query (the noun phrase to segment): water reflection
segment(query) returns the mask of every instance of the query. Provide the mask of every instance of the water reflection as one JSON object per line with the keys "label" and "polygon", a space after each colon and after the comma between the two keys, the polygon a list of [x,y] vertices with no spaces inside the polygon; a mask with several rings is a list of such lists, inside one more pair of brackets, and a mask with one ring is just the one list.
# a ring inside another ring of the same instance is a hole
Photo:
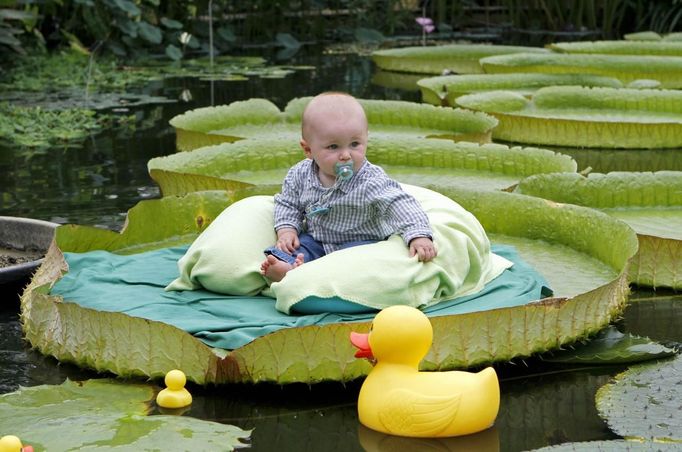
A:
{"label": "water reflection", "polygon": [[678,149],[626,149],[576,148],[542,145],[537,145],[505,142],[499,141],[510,146],[539,147],[571,156],[577,163],[578,171],[582,171],[589,167],[592,172],[606,173],[612,171],[628,171],[639,172],[667,170],[672,171],[682,171],[682,148]]}
{"label": "water reflection", "polygon": [[458,437],[446,438],[408,438],[393,436],[377,432],[360,425],[358,429],[358,440],[364,451],[371,452],[400,452],[408,450],[430,452],[449,452],[453,451],[472,452],[484,451],[489,452],[496,452],[500,450],[500,442],[498,428],[494,426],[484,431],[475,434]]}
{"label": "water reflection", "polygon": [[116,126],[92,136],[79,146],[35,151],[0,145],[0,215],[23,216],[61,223],[73,223],[118,229],[122,226],[127,210],[141,200],[160,196],[157,187],[148,175],[146,164],[149,159],[175,152],[175,134],[168,122],[172,117],[188,110],[211,105],[210,86],[215,85],[214,102],[218,105],[251,98],[267,98],[282,108],[294,97],[311,96],[325,90],[343,90],[362,98],[419,100],[417,93],[410,95],[398,89],[370,84],[373,68],[371,59],[353,54],[327,55],[319,51],[296,56],[290,63],[296,67],[306,67],[281,78],[265,78],[254,76],[246,80],[226,81],[212,81],[193,78],[175,78],[154,82],[144,89],[145,94],[179,100],[175,103],[149,106],[120,113],[136,115],[136,128],[132,130],[124,126]]}

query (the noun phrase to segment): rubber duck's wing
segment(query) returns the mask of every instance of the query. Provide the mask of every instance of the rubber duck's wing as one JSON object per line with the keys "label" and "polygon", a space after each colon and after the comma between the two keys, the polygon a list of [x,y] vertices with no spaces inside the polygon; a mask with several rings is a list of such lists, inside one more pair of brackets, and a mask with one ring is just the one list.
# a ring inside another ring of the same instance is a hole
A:
{"label": "rubber duck's wing", "polygon": [[387,431],[397,435],[430,437],[437,435],[448,427],[454,420],[459,409],[460,397],[459,393],[442,396],[427,396],[405,389],[393,389],[386,397],[378,412],[379,419]]}

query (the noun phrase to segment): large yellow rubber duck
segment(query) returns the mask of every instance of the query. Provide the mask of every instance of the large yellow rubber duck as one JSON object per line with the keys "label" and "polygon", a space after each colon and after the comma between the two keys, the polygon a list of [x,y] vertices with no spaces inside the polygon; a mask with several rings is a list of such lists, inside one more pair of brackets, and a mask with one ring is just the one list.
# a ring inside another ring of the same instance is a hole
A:
{"label": "large yellow rubber duck", "polygon": [[378,313],[373,322],[369,334],[351,333],[351,342],[359,349],[355,356],[361,358],[367,358],[376,363],[361,387],[358,402],[358,411],[360,422],[367,427],[388,434],[411,437],[445,437],[463,435],[479,432],[492,426],[499,410],[500,397],[499,384],[495,371],[490,367],[476,373],[458,371],[438,372],[420,372],[417,367],[431,346],[433,335],[431,323],[420,310],[406,306],[391,306]]}
{"label": "large yellow rubber duck", "polygon": [[167,373],[164,380],[167,388],[160,391],[157,396],[156,402],[160,407],[169,409],[182,408],[188,406],[192,403],[192,397],[188,390],[184,387],[186,383],[186,376],[182,371],[175,369]]}

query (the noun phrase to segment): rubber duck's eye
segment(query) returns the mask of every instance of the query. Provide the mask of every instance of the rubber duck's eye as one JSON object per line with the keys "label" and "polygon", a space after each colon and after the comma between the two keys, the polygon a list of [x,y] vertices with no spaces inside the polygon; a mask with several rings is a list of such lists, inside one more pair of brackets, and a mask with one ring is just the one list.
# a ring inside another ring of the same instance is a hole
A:
{"label": "rubber duck's eye", "polygon": [[373,322],[370,326],[369,332],[372,332],[373,328]]}

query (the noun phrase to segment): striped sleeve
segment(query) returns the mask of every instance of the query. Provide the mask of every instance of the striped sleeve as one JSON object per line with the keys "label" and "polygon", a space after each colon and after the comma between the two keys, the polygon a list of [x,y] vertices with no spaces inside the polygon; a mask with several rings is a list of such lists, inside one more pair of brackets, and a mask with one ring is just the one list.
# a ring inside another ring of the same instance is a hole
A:
{"label": "striped sleeve", "polygon": [[433,234],[428,217],[419,203],[413,196],[405,192],[397,182],[386,177],[385,182],[380,188],[380,193],[377,197],[382,215],[389,227],[402,237],[406,245],[409,245],[410,241],[416,238],[421,237],[433,238]]}
{"label": "striped sleeve", "polygon": [[274,196],[275,207],[274,208],[274,227],[276,231],[283,228],[295,228],[300,234],[303,227],[304,213],[304,209],[301,203],[301,195],[303,188],[303,171],[301,171],[300,165],[294,165],[289,171],[283,183],[281,192]]}

